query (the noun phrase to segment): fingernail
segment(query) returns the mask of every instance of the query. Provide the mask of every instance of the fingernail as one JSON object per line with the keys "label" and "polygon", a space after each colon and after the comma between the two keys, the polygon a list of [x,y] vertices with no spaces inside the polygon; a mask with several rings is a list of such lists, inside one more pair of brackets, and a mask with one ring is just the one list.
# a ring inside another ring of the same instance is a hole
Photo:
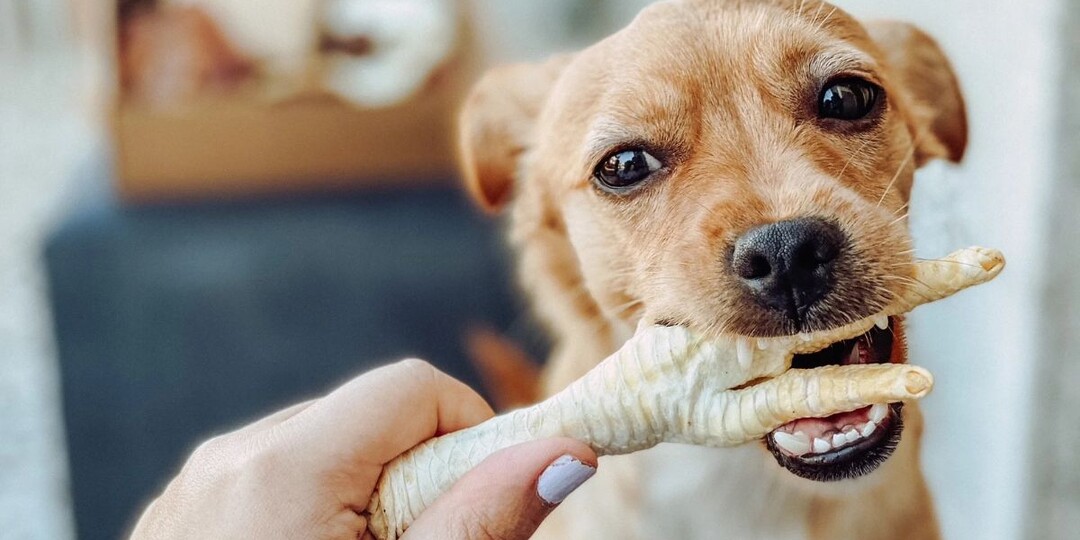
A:
{"label": "fingernail", "polygon": [[538,496],[547,503],[553,505],[560,503],[581,485],[595,474],[596,468],[580,461],[570,455],[563,455],[550,464],[538,478],[537,489]]}

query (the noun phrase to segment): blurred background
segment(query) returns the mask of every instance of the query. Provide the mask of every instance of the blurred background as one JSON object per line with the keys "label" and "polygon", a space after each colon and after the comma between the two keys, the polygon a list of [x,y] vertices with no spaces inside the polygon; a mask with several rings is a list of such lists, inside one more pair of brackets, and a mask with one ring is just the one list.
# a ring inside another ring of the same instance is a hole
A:
{"label": "blurred background", "polygon": [[[481,385],[467,358],[494,330],[541,358],[546,345],[516,293],[496,221],[478,215],[456,188],[451,132],[457,102],[484,67],[582,47],[627,23],[646,0],[0,0],[0,539],[117,538],[198,441],[285,404],[322,392],[371,365],[413,355],[430,359],[474,386]],[[1080,421],[1080,309],[1080,249],[1080,22],[1080,4],[1066,0],[995,1],[841,0],[838,5],[860,16],[912,20],[938,38],[952,59],[968,99],[972,145],[963,166],[933,165],[919,173],[911,213],[920,257],[935,257],[974,243],[1003,249],[1010,267],[995,283],[921,310],[911,317],[913,360],[937,374],[939,386],[924,404],[928,418],[924,459],[947,539],[1073,538],[1080,527]]]}

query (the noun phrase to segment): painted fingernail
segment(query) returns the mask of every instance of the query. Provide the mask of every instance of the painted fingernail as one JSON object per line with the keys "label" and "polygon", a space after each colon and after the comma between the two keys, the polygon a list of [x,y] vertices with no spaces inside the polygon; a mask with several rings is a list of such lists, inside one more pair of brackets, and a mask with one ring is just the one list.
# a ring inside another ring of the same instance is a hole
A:
{"label": "painted fingernail", "polygon": [[550,464],[538,478],[537,489],[538,496],[547,503],[553,505],[560,503],[581,485],[595,474],[596,468],[580,461],[570,455],[563,455]]}

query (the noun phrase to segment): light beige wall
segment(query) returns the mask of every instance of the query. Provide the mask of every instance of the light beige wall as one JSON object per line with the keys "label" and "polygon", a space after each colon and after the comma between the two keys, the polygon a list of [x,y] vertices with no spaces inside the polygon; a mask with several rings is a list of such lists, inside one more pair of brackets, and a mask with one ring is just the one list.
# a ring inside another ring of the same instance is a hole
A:
{"label": "light beige wall", "polygon": [[1050,145],[1057,159],[1051,187],[1050,229],[1048,233],[1051,248],[1044,253],[1046,275],[1040,300],[1043,307],[1040,345],[1036,348],[1038,363],[1033,403],[1034,418],[1028,437],[1032,486],[1029,504],[1030,519],[1025,538],[1032,540],[1063,540],[1076,538],[1080,527],[1080,306],[1080,177],[1080,68],[1080,3],[1068,2],[1062,20],[1062,93],[1059,99],[1048,105],[1059,112],[1055,141]]}

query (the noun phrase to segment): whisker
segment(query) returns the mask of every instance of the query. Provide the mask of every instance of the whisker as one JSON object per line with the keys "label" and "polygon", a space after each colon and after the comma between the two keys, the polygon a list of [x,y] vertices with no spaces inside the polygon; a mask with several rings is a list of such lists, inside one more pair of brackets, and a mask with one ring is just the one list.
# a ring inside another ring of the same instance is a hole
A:
{"label": "whisker", "polygon": [[916,148],[915,142],[913,141],[907,154],[898,167],[896,172],[885,189],[875,207],[875,208],[879,208],[897,180],[912,157],[914,156]]}
{"label": "whisker", "polygon": [[821,20],[818,24],[816,30],[821,31],[826,23],[835,13],[838,8],[835,6],[833,6],[832,10],[823,18]]}
{"label": "whisker", "polygon": [[817,17],[819,16],[824,3],[820,2],[819,3],[817,9],[814,14],[812,18],[811,24],[817,24]]}
{"label": "whisker", "polygon": [[924,262],[933,262],[955,264],[972,267],[981,267],[981,265],[977,264],[954,260],[944,259],[932,259],[916,258],[917,261]]}
{"label": "whisker", "polygon": [[[888,228],[906,219],[910,216],[910,210],[908,210],[888,224]],[[909,205],[905,204],[901,209]]]}
{"label": "whisker", "polygon": [[[923,291],[932,291],[933,289],[924,282],[916,278],[903,276],[891,275],[887,275],[882,277],[885,279],[889,279],[907,284],[910,286],[919,285],[923,287]],[[931,297],[918,290],[911,286],[910,290],[910,291],[919,295],[924,299],[928,299]]]}
{"label": "whisker", "polygon": [[865,148],[869,143],[871,139],[866,139],[863,143],[849,158],[837,176],[837,180],[842,180],[845,172],[854,160]]}
{"label": "whisker", "polygon": [[644,305],[644,301],[638,299],[615,306],[613,306],[610,310],[619,313],[623,313],[632,309],[639,306]]}

